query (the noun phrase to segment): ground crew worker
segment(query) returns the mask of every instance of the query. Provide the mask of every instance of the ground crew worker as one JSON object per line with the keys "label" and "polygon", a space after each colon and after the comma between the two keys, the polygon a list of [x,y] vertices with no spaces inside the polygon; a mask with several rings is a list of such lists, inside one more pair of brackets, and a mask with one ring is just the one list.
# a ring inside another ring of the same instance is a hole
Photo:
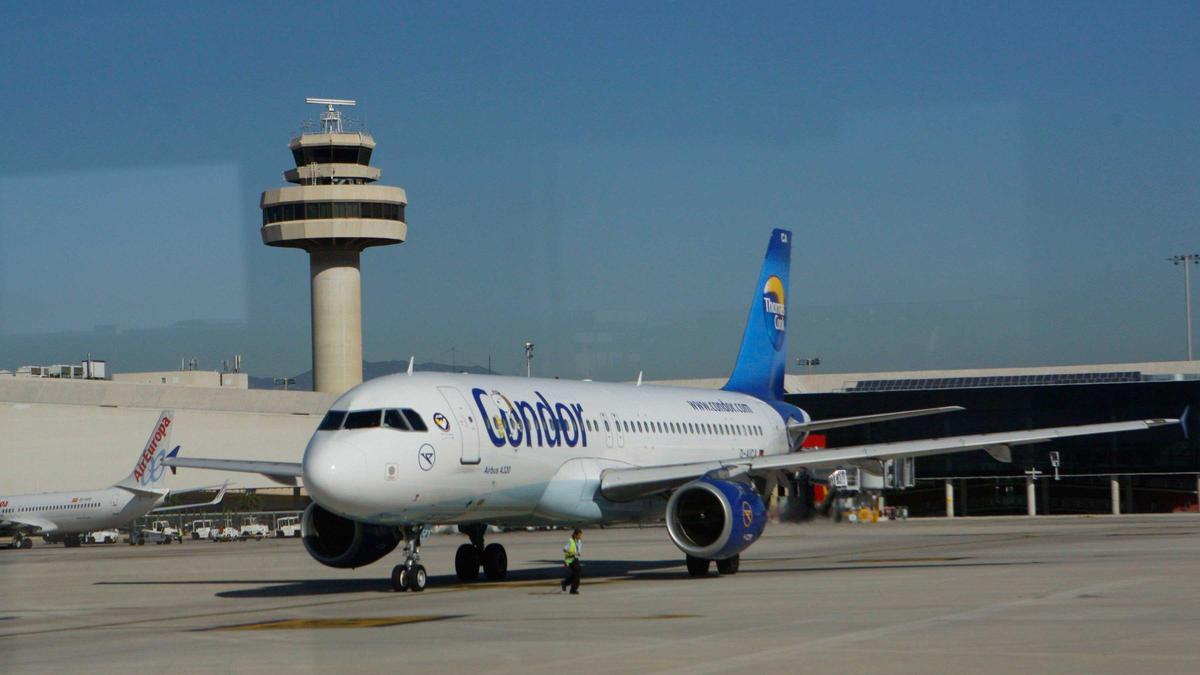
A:
{"label": "ground crew worker", "polygon": [[580,583],[581,565],[581,545],[582,533],[581,529],[575,529],[571,537],[563,548],[564,556],[564,564],[568,573],[561,583],[561,589],[565,592],[570,584],[570,594],[577,594]]}

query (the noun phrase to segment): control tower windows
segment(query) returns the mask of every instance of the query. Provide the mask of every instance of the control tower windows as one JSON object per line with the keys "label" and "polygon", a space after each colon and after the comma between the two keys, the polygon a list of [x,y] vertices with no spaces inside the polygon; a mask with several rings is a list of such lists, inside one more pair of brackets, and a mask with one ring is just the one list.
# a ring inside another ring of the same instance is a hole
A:
{"label": "control tower windows", "polygon": [[311,220],[337,218],[365,218],[404,221],[404,205],[373,202],[296,202],[266,207],[263,211],[263,225],[279,222],[298,220]]}
{"label": "control tower windows", "polygon": [[372,149],[359,146],[324,146],[299,147],[292,151],[295,162],[298,167],[310,164],[328,164],[332,163],[369,165]]}

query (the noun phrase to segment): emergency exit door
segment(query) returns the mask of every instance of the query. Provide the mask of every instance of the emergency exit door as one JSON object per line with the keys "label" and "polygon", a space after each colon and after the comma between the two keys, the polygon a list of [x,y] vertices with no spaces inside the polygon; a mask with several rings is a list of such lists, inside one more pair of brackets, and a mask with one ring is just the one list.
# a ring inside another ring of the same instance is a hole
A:
{"label": "emergency exit door", "polygon": [[443,386],[437,388],[449,406],[452,416],[455,420],[455,434],[459,437],[461,445],[461,464],[480,464],[478,425],[466,400],[458,390],[452,387]]}

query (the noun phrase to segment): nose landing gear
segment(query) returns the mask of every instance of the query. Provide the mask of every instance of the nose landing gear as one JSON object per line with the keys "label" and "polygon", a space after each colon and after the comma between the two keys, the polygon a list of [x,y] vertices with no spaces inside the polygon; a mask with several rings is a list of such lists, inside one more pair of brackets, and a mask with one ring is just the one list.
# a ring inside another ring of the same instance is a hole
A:
{"label": "nose landing gear", "polygon": [[467,534],[471,543],[461,545],[456,552],[455,561],[455,570],[459,580],[468,581],[478,579],[481,565],[485,576],[488,580],[499,581],[505,579],[507,574],[507,555],[503,546],[497,543],[484,545],[485,524],[460,525],[460,530]]}
{"label": "nose landing gear", "polygon": [[401,592],[407,591],[420,592],[426,589],[427,581],[427,573],[425,569],[420,563],[419,548],[423,526],[403,526],[402,531],[405,542],[404,552],[405,556],[405,562],[395,566],[392,571],[391,578],[391,584],[394,591]]}

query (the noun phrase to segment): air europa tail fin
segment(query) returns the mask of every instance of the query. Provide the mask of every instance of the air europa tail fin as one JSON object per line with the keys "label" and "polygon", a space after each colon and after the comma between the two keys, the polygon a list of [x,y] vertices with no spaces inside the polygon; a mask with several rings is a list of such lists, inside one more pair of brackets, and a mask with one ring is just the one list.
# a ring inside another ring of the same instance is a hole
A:
{"label": "air europa tail fin", "polygon": [[[174,411],[164,410],[160,415],[139,455],[131,473],[116,485],[137,488],[153,487],[164,477],[167,467],[161,462],[169,453],[171,432],[174,422]],[[170,451],[171,456],[177,452],[177,448]]]}
{"label": "air europa tail fin", "polygon": [[760,276],[755,290],[736,363],[729,380],[722,389],[744,393],[768,399],[782,400],[784,393],[784,375],[786,363],[786,305],[785,298],[788,288],[791,244],[791,231],[776,228],[772,233]]}

